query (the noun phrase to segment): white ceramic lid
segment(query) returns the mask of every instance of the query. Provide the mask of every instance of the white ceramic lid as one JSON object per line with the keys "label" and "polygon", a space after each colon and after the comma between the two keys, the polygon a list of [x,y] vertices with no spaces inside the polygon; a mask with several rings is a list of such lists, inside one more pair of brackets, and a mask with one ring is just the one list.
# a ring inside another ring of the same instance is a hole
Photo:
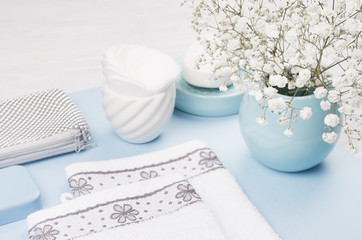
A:
{"label": "white ceramic lid", "polygon": [[106,82],[112,89],[121,94],[129,96],[148,96],[165,90],[178,79],[180,72],[180,67],[171,57],[157,50],[138,45],[131,44],[112,47],[107,50],[102,61],[104,75],[106,76]]}

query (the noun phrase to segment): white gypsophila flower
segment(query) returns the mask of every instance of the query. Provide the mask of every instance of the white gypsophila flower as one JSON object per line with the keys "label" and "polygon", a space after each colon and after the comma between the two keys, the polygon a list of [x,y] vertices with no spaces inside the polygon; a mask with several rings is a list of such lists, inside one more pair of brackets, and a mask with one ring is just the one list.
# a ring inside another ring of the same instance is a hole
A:
{"label": "white gypsophila flower", "polygon": [[317,99],[321,99],[327,96],[328,90],[323,87],[319,87],[315,89],[314,94]]}
{"label": "white gypsophila flower", "polygon": [[331,33],[333,29],[331,25],[329,23],[325,22],[321,22],[316,25],[311,26],[310,28],[310,32],[320,36],[323,38],[324,38],[328,37]]}
{"label": "white gypsophila flower", "polygon": [[265,64],[263,67],[263,71],[269,74],[272,74],[274,71],[273,66],[270,64]]}
{"label": "white gypsophila flower", "polygon": [[304,69],[300,71],[298,77],[299,78],[306,81],[310,79],[311,75],[311,73],[308,69]]}
{"label": "white gypsophila flower", "polygon": [[356,96],[352,98],[351,98],[350,102],[351,106],[355,108],[359,108],[361,105],[361,98],[360,96]]}
{"label": "white gypsophila flower", "polygon": [[339,40],[335,42],[333,46],[334,46],[334,50],[338,51],[336,52],[340,52],[342,51],[346,49],[344,48],[346,48],[348,44],[346,40],[342,39],[343,40]]}
{"label": "white gypsophila flower", "polygon": [[353,146],[349,149],[352,154],[355,154],[359,151]]}
{"label": "white gypsophila flower", "polygon": [[322,100],[320,103],[320,106],[322,110],[326,111],[330,110],[331,106],[331,104],[327,99],[326,101]]}
{"label": "white gypsophila flower", "polygon": [[296,81],[295,82],[295,86],[299,88],[303,88],[306,84],[306,80],[302,79],[298,77]]}
{"label": "white gypsophila flower", "polygon": [[307,120],[311,118],[312,114],[312,109],[309,107],[304,107],[300,112],[300,116],[303,120]]}
{"label": "white gypsophila flower", "polygon": [[360,90],[359,92],[358,90],[355,86],[355,88],[350,89],[349,94],[351,97],[355,97],[359,95],[360,94]]}
{"label": "white gypsophila flower", "polygon": [[292,60],[290,59],[296,58],[294,57],[298,55],[298,54],[295,48],[289,48],[284,52],[284,56],[285,58],[288,62],[288,64],[292,64],[293,65],[290,61]]}
{"label": "white gypsophila flower", "polygon": [[268,124],[268,123],[265,117],[258,117],[260,118],[256,118],[257,123],[260,125],[264,126]]}
{"label": "white gypsophila flower", "polygon": [[339,101],[339,97],[338,92],[337,90],[330,90],[328,93],[328,100],[333,103],[337,103]]}
{"label": "white gypsophila flower", "polygon": [[288,82],[288,79],[286,77],[279,75],[271,75],[269,78],[269,84],[272,86],[276,86],[280,88],[284,88]]}
{"label": "white gypsophila flower", "polygon": [[271,38],[277,38],[279,36],[279,32],[278,27],[275,23],[270,24],[266,23],[268,24],[265,24],[265,26],[264,30],[267,36]]}
{"label": "white gypsophila flower", "polygon": [[350,68],[345,71],[345,75],[346,79],[352,80],[358,75],[358,71],[356,69],[352,69]]}
{"label": "white gypsophila flower", "polygon": [[293,57],[288,60],[289,64],[294,65],[300,65],[300,57],[298,52],[295,56],[294,54],[294,57]]}
{"label": "white gypsophila flower", "polygon": [[255,91],[260,90],[260,87],[258,83],[256,82],[251,82],[249,83],[248,84],[249,90],[251,91]]}
{"label": "white gypsophila flower", "polygon": [[241,59],[239,63],[239,67],[242,69],[244,69],[246,64],[246,60],[245,59]]}
{"label": "white gypsophila flower", "polygon": [[277,74],[283,74],[283,72],[282,68],[281,68],[277,65],[276,64],[273,68],[274,72]]}
{"label": "white gypsophila flower", "polygon": [[256,72],[258,73],[254,73],[253,77],[254,81],[260,82],[262,75],[263,74]]}
{"label": "white gypsophila flower", "polygon": [[317,65],[317,63],[316,58],[310,55],[306,57],[304,61],[305,61],[305,64],[309,65],[307,66],[311,68],[315,68]]}
{"label": "white gypsophila flower", "polygon": [[345,114],[346,113],[346,109],[345,106],[342,106],[338,108],[338,110],[340,113]]}
{"label": "white gypsophila flower", "polygon": [[227,48],[229,49],[227,50],[233,51],[239,48],[240,44],[240,40],[238,39],[231,39],[228,43]]}
{"label": "white gypsophila flower", "polygon": [[291,17],[291,21],[295,24],[299,24],[302,20],[302,18],[297,14],[299,13],[293,13]]}
{"label": "white gypsophila flower", "polygon": [[295,89],[296,85],[294,81],[289,81],[288,84],[288,89],[290,90]]}
{"label": "white gypsophila flower", "polygon": [[279,0],[281,1],[277,1],[276,3],[278,7],[283,9],[286,8],[287,4],[287,1],[285,0]]}
{"label": "white gypsophila flower", "polygon": [[265,87],[263,90],[264,93],[266,97],[271,98],[273,98],[276,94],[278,91],[278,90],[272,87]]}
{"label": "white gypsophila flower", "polygon": [[219,77],[227,77],[231,75],[232,73],[233,72],[231,67],[228,66],[220,68],[220,72],[221,76]]}
{"label": "white gypsophila flower", "polygon": [[255,47],[259,45],[260,43],[260,39],[257,37],[255,37],[250,40],[251,44]]}
{"label": "white gypsophila flower", "polygon": [[297,35],[295,31],[296,30],[290,30],[292,31],[288,31],[285,36],[286,41],[290,43],[292,43],[296,41],[297,39]]}
{"label": "white gypsophila flower", "polygon": [[339,117],[335,114],[329,114],[325,116],[324,122],[326,125],[334,128],[335,127],[339,124]]}
{"label": "white gypsophila flower", "polygon": [[[325,53],[325,57],[330,59],[334,61],[339,61],[339,57],[336,50],[332,47],[327,47],[325,50],[324,55]],[[328,67],[328,63],[322,61],[321,64],[322,67],[324,68]]]}
{"label": "white gypsophila flower", "polygon": [[236,56],[231,59],[231,60],[233,63],[234,64],[238,64],[240,60],[240,57]]}
{"label": "white gypsophila flower", "polygon": [[256,58],[251,58],[249,61],[250,68],[251,67],[254,69],[258,69],[262,68],[262,62],[260,61]]}
{"label": "white gypsophila flower", "polygon": [[235,89],[240,93],[243,93],[247,91],[247,87],[245,85],[241,84],[234,84]]}
{"label": "white gypsophila flower", "polygon": [[274,111],[278,109],[283,109],[281,108],[285,107],[285,100],[281,97],[277,98],[275,98],[268,100],[268,106],[270,111]]}
{"label": "white gypsophila flower", "polygon": [[330,144],[334,143],[337,140],[338,134],[332,131],[333,132],[327,133],[323,133],[322,138],[324,141]]}
{"label": "white gypsophila flower", "polygon": [[227,86],[223,85],[219,87],[219,90],[223,92],[229,91],[228,90]]}
{"label": "white gypsophila flower", "polygon": [[296,74],[300,72],[302,70],[297,66],[295,66],[291,68],[291,72],[292,74]]}
{"label": "white gypsophila flower", "polygon": [[261,102],[263,99],[263,94],[261,90],[257,90],[256,92],[255,90],[254,96],[256,100],[256,101]]}
{"label": "white gypsophila flower", "polygon": [[284,135],[288,137],[292,137],[293,135],[292,129],[291,128],[287,128],[284,132]]}
{"label": "white gypsophila flower", "polygon": [[247,30],[248,26],[248,22],[246,18],[238,18],[237,23],[235,25],[235,30],[238,32],[243,32]]}
{"label": "white gypsophila flower", "polygon": [[355,126],[357,127],[362,125],[362,119],[360,118],[355,118],[354,121]]}
{"label": "white gypsophila flower", "polygon": [[[336,11],[332,10],[334,9],[327,8],[323,8],[321,12],[322,15],[326,17],[336,17],[337,14]],[[325,0],[325,2],[324,5],[326,2]],[[321,2],[320,0],[319,2]]]}
{"label": "white gypsophila flower", "polygon": [[348,19],[347,19],[343,25],[344,29],[351,34],[356,34],[358,30],[358,22],[354,19],[350,18]]}
{"label": "white gypsophila flower", "polygon": [[344,87],[345,83],[346,83],[346,79],[345,78],[340,76],[341,77],[337,77],[332,80],[332,85],[336,88],[340,89],[340,88]]}
{"label": "white gypsophila flower", "polygon": [[220,8],[223,9],[228,5],[228,4],[227,0],[220,0],[219,3]]}
{"label": "white gypsophila flower", "polygon": [[240,76],[239,76],[235,74],[234,74],[230,76],[230,81],[234,83],[236,83],[240,82],[241,79]]}
{"label": "white gypsophila flower", "polygon": [[280,126],[285,126],[289,124],[289,119],[285,117],[281,116],[283,117],[278,118],[278,120],[277,121]]}
{"label": "white gypsophila flower", "polygon": [[346,9],[347,13],[351,14],[352,13],[358,10],[358,4],[356,0],[347,0],[346,3]]}

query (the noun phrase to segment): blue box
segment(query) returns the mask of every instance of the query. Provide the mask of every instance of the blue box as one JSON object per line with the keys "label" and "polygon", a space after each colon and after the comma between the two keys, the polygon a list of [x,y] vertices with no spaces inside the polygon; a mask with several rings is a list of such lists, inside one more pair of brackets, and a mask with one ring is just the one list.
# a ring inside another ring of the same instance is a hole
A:
{"label": "blue box", "polygon": [[29,214],[40,209],[41,207],[40,192],[37,186],[34,181],[25,167],[21,166],[12,166],[6,168],[0,169],[0,225],[3,225],[26,218]]}

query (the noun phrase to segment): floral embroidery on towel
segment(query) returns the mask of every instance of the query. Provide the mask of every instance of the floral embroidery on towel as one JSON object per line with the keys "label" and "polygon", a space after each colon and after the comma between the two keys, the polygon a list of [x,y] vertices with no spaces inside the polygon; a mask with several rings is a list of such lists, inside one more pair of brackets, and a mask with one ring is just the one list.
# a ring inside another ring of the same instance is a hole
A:
{"label": "floral embroidery on towel", "polygon": [[[198,148],[192,151],[183,154],[175,158],[148,165],[136,167],[132,169],[118,169],[106,171],[87,171],[75,173],[68,179],[73,195],[75,198],[86,194],[126,184],[157,177],[169,174],[176,173],[183,175],[186,179],[210,172],[211,171],[223,168],[222,164],[217,157],[215,153],[206,147],[204,148]],[[89,180],[87,184],[85,179]]]}
{"label": "floral embroidery on towel", "polygon": [[54,229],[53,228],[51,225],[46,225],[42,228],[38,228],[34,229],[34,233],[30,237],[31,240],[54,240],[57,238],[54,236],[59,234],[59,231]]}
{"label": "floral embroidery on towel", "polygon": [[203,151],[200,153],[201,160],[199,161],[199,165],[205,165],[206,168],[210,168],[214,166],[214,165],[221,166],[221,162],[218,159],[215,153],[211,151],[207,152]]}
{"label": "floral embroidery on towel", "polygon": [[[31,224],[28,231],[31,240],[39,240],[76,239],[80,237],[89,235],[106,230],[150,220],[163,215],[170,214],[183,208],[202,201],[188,181],[180,180],[166,185],[162,187],[156,188],[138,195],[112,199],[108,198],[102,202],[98,202],[93,205],[86,205],[87,200],[84,207],[78,207],[75,209],[67,211],[62,211],[58,216],[47,216],[46,214],[36,217],[38,221]],[[77,182],[74,182],[75,186],[87,186],[86,180]],[[56,229],[52,228],[56,225]]]}
{"label": "floral embroidery on towel", "polygon": [[133,209],[131,205],[127,204],[123,204],[123,206],[121,206],[117,204],[116,203],[113,207],[113,208],[116,212],[111,215],[110,218],[113,219],[117,219],[118,223],[125,223],[127,220],[134,221],[138,218],[135,217],[140,213],[137,210]]}
{"label": "floral embroidery on towel", "polygon": [[84,178],[80,178],[78,181],[74,179],[69,180],[69,185],[71,189],[72,193],[74,197],[80,197],[78,196],[89,194],[90,192],[93,188],[93,186],[87,183],[87,182]]}
{"label": "floral embroidery on towel", "polygon": [[156,171],[152,171],[152,170],[148,172],[144,171],[141,172],[140,175],[143,179],[149,179],[158,177],[158,173]]}
{"label": "floral embroidery on towel", "polygon": [[180,184],[176,187],[181,191],[176,194],[176,198],[182,198],[184,202],[188,202],[192,200],[193,198],[200,199],[200,197],[196,192],[192,186],[193,185],[187,184],[188,185]]}

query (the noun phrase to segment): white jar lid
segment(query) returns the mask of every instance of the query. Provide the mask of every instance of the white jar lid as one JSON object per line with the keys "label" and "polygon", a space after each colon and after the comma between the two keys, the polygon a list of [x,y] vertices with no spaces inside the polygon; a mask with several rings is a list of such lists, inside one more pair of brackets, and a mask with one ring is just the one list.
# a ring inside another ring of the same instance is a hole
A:
{"label": "white jar lid", "polygon": [[163,91],[176,81],[180,73],[180,67],[171,57],[157,50],[138,45],[131,44],[112,47],[107,50],[102,61],[104,74],[106,77],[106,81],[111,88],[122,95],[133,96],[148,96]]}

